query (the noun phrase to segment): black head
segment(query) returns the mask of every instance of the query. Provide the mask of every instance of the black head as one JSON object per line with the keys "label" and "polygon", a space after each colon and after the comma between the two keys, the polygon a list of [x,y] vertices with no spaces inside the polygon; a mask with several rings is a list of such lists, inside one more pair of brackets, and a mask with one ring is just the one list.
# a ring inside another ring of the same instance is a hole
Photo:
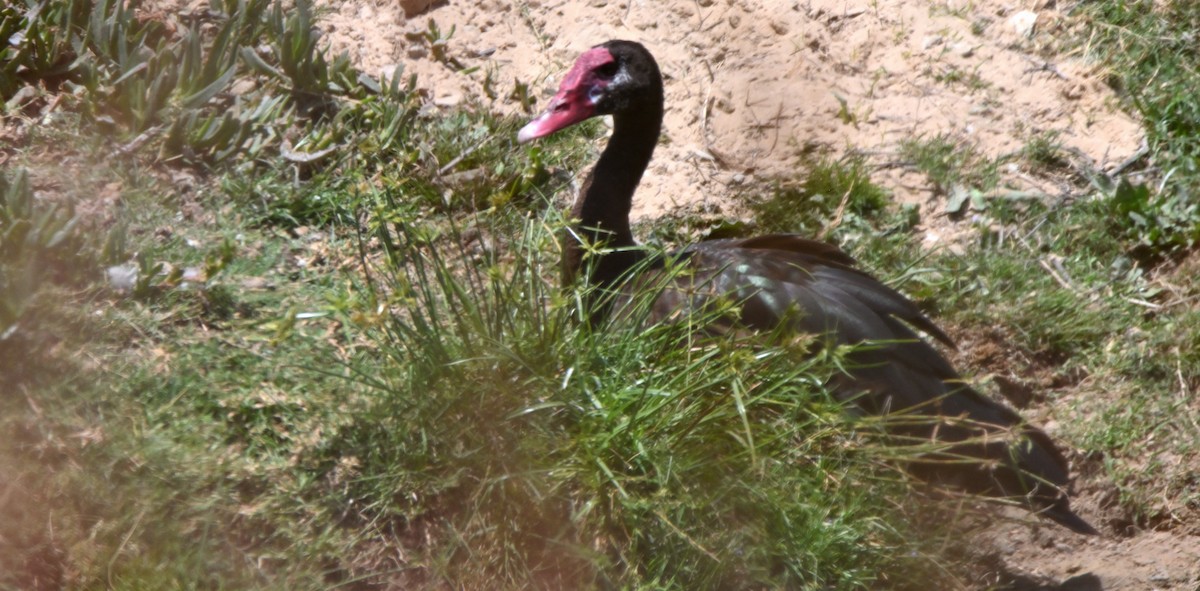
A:
{"label": "black head", "polygon": [[558,92],[551,100],[546,110],[522,129],[518,135],[519,141],[524,142],[543,137],[592,117],[609,114],[618,115],[624,112],[648,108],[661,109],[663,97],[661,74],[654,59],[644,46],[633,41],[612,40],[592,48],[580,55],[562,82]]}

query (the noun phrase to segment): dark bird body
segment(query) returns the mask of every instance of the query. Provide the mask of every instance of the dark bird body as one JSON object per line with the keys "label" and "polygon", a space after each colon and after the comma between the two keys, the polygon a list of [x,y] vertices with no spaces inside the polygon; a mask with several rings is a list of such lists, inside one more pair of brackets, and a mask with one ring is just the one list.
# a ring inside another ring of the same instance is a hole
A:
{"label": "dark bird body", "polygon": [[[1098,532],[1071,511],[1066,491],[1069,481],[1068,464],[1049,437],[1008,408],[965,385],[950,364],[916,329],[951,347],[953,342],[908,299],[855,267],[854,260],[834,246],[793,235],[768,235],[745,239],[708,241],[692,245],[663,259],[686,266],[684,273],[662,275],[662,265],[637,265],[647,254],[636,247],[629,221],[632,198],[657,142],[663,115],[663,81],[653,57],[638,43],[612,40],[581,54],[545,112],[520,131],[519,140],[530,141],[594,116],[613,114],[613,136],[584,183],[572,213],[578,221],[564,248],[564,273],[570,281],[587,269],[589,282],[628,292],[654,284],[657,275],[669,282],[652,303],[650,320],[661,321],[723,301],[737,302],[736,317],[725,320],[726,326],[771,332],[783,326],[834,345],[857,345],[848,356],[848,370],[831,384],[836,396],[867,413],[903,418],[886,421],[892,434],[905,439],[940,442],[950,447],[914,465],[911,471],[926,479],[993,496],[1023,500],[1033,511],[1079,533],[1094,534]],[[581,240],[607,247],[597,260],[586,261]],[[640,278],[629,277],[633,268],[642,269]]]}

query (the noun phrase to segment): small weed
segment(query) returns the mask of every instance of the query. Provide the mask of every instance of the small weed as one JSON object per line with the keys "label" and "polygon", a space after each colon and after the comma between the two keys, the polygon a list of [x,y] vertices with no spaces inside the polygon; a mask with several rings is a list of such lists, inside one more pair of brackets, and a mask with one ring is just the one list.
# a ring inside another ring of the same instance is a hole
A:
{"label": "small weed", "polygon": [[1135,185],[1123,178],[1111,191],[1107,200],[1114,224],[1133,245],[1131,253],[1136,258],[1144,262],[1153,262],[1161,257],[1179,253],[1193,248],[1200,239],[1200,205],[1190,195],[1173,192],[1162,192],[1156,195],[1147,185]]}
{"label": "small weed", "polygon": [[436,61],[440,62],[452,67],[457,70],[463,70],[464,66],[455,58],[449,55],[447,51],[449,43],[455,32],[455,25],[445,34],[439,27],[434,19],[429,19],[427,29],[424,33],[424,39],[429,46],[431,54]]}
{"label": "small weed", "polygon": [[969,72],[966,72],[956,67],[952,66],[934,75],[934,79],[939,82],[949,85],[953,85],[960,84],[972,90],[984,90],[992,85],[980,76],[977,68]]}
{"label": "small weed", "polygon": [[975,36],[981,36],[985,33],[992,23],[989,19],[980,17],[981,18],[976,18],[971,21],[970,32]]}
{"label": "small weed", "polygon": [[1018,156],[1036,170],[1057,170],[1069,168],[1070,164],[1065,157],[1062,148],[1062,144],[1059,140],[1059,131],[1046,131],[1031,136],[1022,147]]}
{"label": "small weed", "polygon": [[883,209],[888,201],[888,193],[872,182],[864,160],[858,157],[849,157],[840,160],[820,159],[808,167],[807,175],[799,185],[777,187],[769,197],[751,203],[750,207],[757,225],[764,231],[823,234],[841,225],[843,221],[870,217]]}
{"label": "small weed", "polygon": [[858,119],[854,113],[852,112],[846,99],[840,95],[835,93],[834,96],[839,104],[839,109],[836,117],[844,124],[851,125],[857,128],[858,126]]}
{"label": "small weed", "polygon": [[330,61],[325,57],[325,51],[317,46],[321,37],[313,19],[311,0],[299,0],[285,19],[282,3],[276,2],[268,20],[268,29],[274,39],[273,52],[278,69],[262,61],[253,47],[242,47],[241,56],[260,71],[274,75],[287,83],[293,98],[303,113],[319,117],[331,115],[337,111],[335,97],[348,94],[361,88],[357,71],[352,68],[346,54],[340,54]]}
{"label": "small weed", "polygon": [[519,103],[524,113],[532,113],[534,109],[535,99],[531,96],[528,83],[521,81],[516,81],[512,92],[509,97]]}
{"label": "small weed", "polygon": [[938,191],[947,192],[956,186],[976,188],[984,190],[994,188],[999,181],[998,162],[985,157],[971,146],[965,145],[943,134],[926,139],[919,138],[903,140],[900,145],[900,157],[911,163],[919,170],[925,173]]}
{"label": "small weed", "polygon": [[949,16],[966,19],[975,13],[975,5],[971,2],[962,3],[956,2],[939,2],[930,4],[929,13],[931,17]]}

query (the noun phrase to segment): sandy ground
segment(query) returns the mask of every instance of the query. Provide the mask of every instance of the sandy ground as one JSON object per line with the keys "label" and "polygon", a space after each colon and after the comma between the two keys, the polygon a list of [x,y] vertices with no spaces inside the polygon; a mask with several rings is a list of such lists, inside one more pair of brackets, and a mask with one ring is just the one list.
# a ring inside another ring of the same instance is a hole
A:
{"label": "sandy ground", "polygon": [[[611,37],[644,42],[656,56],[667,79],[665,138],[638,195],[634,216],[641,217],[706,200],[728,200],[740,191],[737,181],[792,174],[799,152],[816,149],[841,154],[851,148],[867,154],[877,167],[876,182],[893,191],[897,199],[939,213],[943,205],[924,176],[898,165],[894,154],[901,139],[945,135],[970,142],[988,157],[1012,153],[1038,133],[1053,132],[1088,165],[1103,171],[1136,152],[1143,137],[1137,123],[1119,110],[1097,67],[1071,55],[1042,57],[1071,21],[1055,10],[1030,10],[1046,1],[809,0],[800,2],[751,0],[526,1],[443,2],[410,19],[392,1],[330,1],[324,21],[333,49],[347,52],[366,72],[390,72],[400,63],[439,104],[448,107],[472,100],[498,112],[518,112],[521,106],[509,96],[517,83],[528,84],[535,97],[546,99],[556,88],[560,77],[582,50]],[[1003,170],[1006,185],[1058,195],[1067,190],[1014,165]],[[444,34],[454,30],[446,46],[446,54],[473,72],[467,73],[433,58],[425,35],[431,19]],[[1017,22],[1033,18],[1032,34],[1021,34]],[[490,78],[497,98],[483,96],[484,80]]]}
{"label": "sandy ground", "polygon": [[[635,217],[653,216],[680,206],[735,200],[747,182],[792,174],[802,151],[821,150],[837,155],[855,150],[868,156],[876,183],[892,191],[896,200],[920,206],[927,242],[937,246],[969,230],[941,215],[946,200],[923,175],[900,164],[895,154],[902,139],[945,135],[970,143],[990,158],[1014,152],[1037,134],[1053,131],[1072,152],[1073,166],[1107,170],[1136,153],[1144,137],[1136,122],[1118,109],[1100,66],[1085,61],[1084,52],[1060,46],[1073,26],[1066,3],[1053,0],[624,0],[447,1],[407,18],[398,0],[324,0],[323,28],[334,51],[346,51],[359,67],[370,73],[413,72],[434,105],[448,109],[467,104],[505,113],[522,112],[512,93],[522,83],[543,103],[580,51],[612,37],[641,41],[656,55],[667,79],[665,135],[635,203]],[[976,540],[991,566],[981,566],[979,587],[1005,580],[1016,589],[1135,590],[1200,588],[1200,538],[1179,532],[1123,532],[1107,509],[1105,486],[1084,482],[1080,511],[1107,532],[1103,538],[1084,538],[1047,527],[1007,524],[993,527]],[[1079,189],[1013,163],[1001,171],[1004,185],[1060,197]],[[432,20],[447,39],[440,61],[426,34]],[[426,0],[405,0],[420,10]]]}

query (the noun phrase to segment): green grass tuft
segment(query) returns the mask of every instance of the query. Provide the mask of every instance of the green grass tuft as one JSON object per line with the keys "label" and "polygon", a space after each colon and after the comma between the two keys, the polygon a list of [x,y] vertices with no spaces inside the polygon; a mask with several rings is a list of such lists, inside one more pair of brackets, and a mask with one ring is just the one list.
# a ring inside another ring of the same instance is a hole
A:
{"label": "green grass tuft", "polygon": [[1135,243],[1137,258],[1149,262],[1176,256],[1193,248],[1200,237],[1200,209],[1196,208],[1195,189],[1200,181],[1200,109],[1189,90],[1200,84],[1200,73],[1195,66],[1198,54],[1194,31],[1200,24],[1200,5],[1184,0],[1157,2],[1145,1],[1106,1],[1081,6],[1081,12],[1092,24],[1087,51],[1111,65],[1110,83],[1120,92],[1132,109],[1141,115],[1147,132],[1149,164],[1161,181],[1157,190],[1124,182],[1104,187],[1119,214],[1114,221],[1127,240]]}
{"label": "green grass tuft", "polygon": [[999,181],[998,170],[998,162],[985,157],[972,147],[947,135],[938,135],[930,138],[916,138],[901,141],[899,149],[900,157],[909,162],[928,177],[938,191],[948,192],[956,187],[973,188],[984,190],[994,188]]}
{"label": "green grass tuft", "polygon": [[844,221],[866,218],[881,212],[890,199],[888,192],[871,181],[866,163],[862,158],[853,156],[838,160],[827,158],[818,160],[809,166],[803,181],[796,186],[779,186],[767,197],[751,202],[750,207],[759,228],[766,232],[786,232],[813,234],[834,229]]}
{"label": "green grass tuft", "polygon": [[356,414],[321,463],[333,467],[339,457],[353,456],[359,474],[348,483],[347,500],[397,528],[424,532],[435,542],[424,550],[430,577],[459,585],[579,587],[690,588],[773,586],[804,588],[878,588],[886,571],[897,589],[916,584],[936,566],[921,553],[922,540],[885,501],[907,488],[870,443],[853,435],[854,423],[820,386],[835,366],[807,356],[806,348],[750,346],[732,339],[694,340],[690,326],[640,327],[615,323],[597,332],[580,323],[577,305],[587,294],[561,291],[552,282],[555,261],[546,259],[553,239],[545,220],[532,220],[503,251],[464,252],[456,232],[432,242],[423,230],[378,226],[380,241],[396,246],[362,302],[395,312],[377,320],[382,357],[357,370],[365,385],[378,389],[371,407]]}

